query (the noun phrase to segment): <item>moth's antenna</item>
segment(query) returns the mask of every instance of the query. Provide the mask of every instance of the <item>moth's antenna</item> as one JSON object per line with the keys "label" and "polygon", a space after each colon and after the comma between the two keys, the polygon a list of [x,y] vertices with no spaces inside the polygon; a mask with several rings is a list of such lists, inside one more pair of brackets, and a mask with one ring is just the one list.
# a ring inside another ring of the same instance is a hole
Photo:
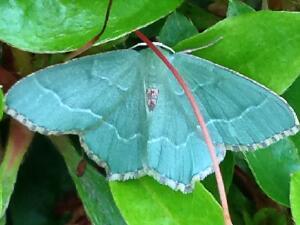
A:
{"label": "moth's antenna", "polygon": [[185,53],[189,54],[196,51],[211,47],[212,46],[219,42],[219,41],[223,39],[223,36],[220,37],[214,40],[210,43],[209,43],[206,45],[195,48],[184,50],[179,52],[181,53]]}
{"label": "moth's antenna", "polygon": [[109,0],[109,1],[106,12],[104,23],[100,32],[84,45],[82,47],[71,53],[66,57],[65,61],[69,60],[79,55],[87,50],[93,46],[97,40],[101,37],[105,30],[106,29],[109,18],[112,5],[113,0]]}
{"label": "moth's antenna", "polygon": [[[158,46],[162,48],[167,50],[172,53],[175,54],[175,51],[171,48],[169,46],[162,44],[164,43],[156,42],[151,42],[156,46]],[[141,43],[139,43],[131,47],[130,48],[130,49],[134,49],[143,46],[141,47],[146,46],[147,46],[147,44],[143,42]]]}
{"label": "moth's antenna", "polygon": [[202,130],[204,138],[209,150],[210,156],[212,160],[214,169],[221,202],[223,209],[223,213],[225,225],[232,225],[232,222],[230,216],[224,184],[218,160],[214,146],[207,127],[205,123],[204,119],[195,100],[195,99],[187,85],[177,70],[162,53],[144,34],[139,31],[135,31],[135,33],[140,39],[146,43],[149,47],[165,64],[172,73],[184,91],[191,105],[198,122]]}

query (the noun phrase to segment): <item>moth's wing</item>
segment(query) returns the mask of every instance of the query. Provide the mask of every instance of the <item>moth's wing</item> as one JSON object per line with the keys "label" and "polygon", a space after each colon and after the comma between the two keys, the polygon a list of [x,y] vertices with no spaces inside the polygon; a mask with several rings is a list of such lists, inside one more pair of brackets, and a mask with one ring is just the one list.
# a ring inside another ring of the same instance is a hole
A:
{"label": "moth's wing", "polygon": [[[203,138],[201,129],[197,125],[197,123],[191,107],[185,95],[181,94],[180,87],[174,77],[162,62],[155,56],[151,56],[151,52],[147,58],[148,65],[149,81],[145,80],[147,85],[158,89],[159,93],[157,103],[153,110],[149,112],[149,121],[147,149],[147,159],[148,173],[154,177],[160,182],[167,185],[176,190],[180,190],[184,192],[189,192],[192,190],[194,181],[202,179],[212,172],[212,165],[210,156]],[[222,146],[216,146],[217,154],[220,162],[224,158],[225,150]],[[213,136],[220,138],[217,130],[210,126]],[[180,94],[175,93],[178,87]]]}
{"label": "moth's wing", "polygon": [[[299,124],[294,112],[283,99],[264,87],[234,72],[205,60],[184,54],[169,54],[168,58],[179,71],[192,91],[203,114],[217,151],[217,155],[220,161],[224,158],[226,148],[237,149],[253,149],[269,145],[276,140],[295,133],[299,128]],[[195,180],[201,180],[212,171],[212,164],[207,147],[190,105],[182,89],[169,71],[158,61],[153,62],[147,60],[154,65],[150,74],[157,74],[157,80],[161,81],[155,85],[159,90],[159,94],[157,104],[150,116],[147,156],[149,171],[157,180],[168,185],[174,189],[179,189],[185,192],[192,190]]]}
{"label": "moth's wing", "polygon": [[[265,147],[286,136],[294,134],[299,131],[299,122],[292,108],[288,105],[286,101],[273,92],[254,81],[235,72],[206,60],[182,53],[172,55],[172,62],[182,75],[186,82],[187,82],[204,114],[208,126],[211,125],[217,129],[222,139],[213,137],[216,144],[223,144],[227,149],[238,150],[255,149]],[[174,91],[180,93],[181,89]]]}
{"label": "moth's wing", "polygon": [[124,173],[130,171],[138,171],[141,167],[141,153],[144,149],[141,143],[144,128],[140,126],[145,120],[145,113],[143,83],[143,78],[139,73],[139,53],[133,50],[120,50],[93,56],[86,57],[42,70],[35,73],[22,80],[9,91],[6,97],[6,111],[33,130],[48,134],[55,134],[72,133],[79,134],[87,152],[98,162],[105,160],[111,173]]}

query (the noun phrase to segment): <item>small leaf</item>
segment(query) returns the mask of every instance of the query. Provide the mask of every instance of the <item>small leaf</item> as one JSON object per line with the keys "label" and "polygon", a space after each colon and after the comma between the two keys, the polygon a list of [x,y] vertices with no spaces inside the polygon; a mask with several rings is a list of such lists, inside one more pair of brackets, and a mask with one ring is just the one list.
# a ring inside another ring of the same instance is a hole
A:
{"label": "small leaf", "polygon": [[[20,0],[15,2],[6,1],[2,1],[0,5],[0,39],[18,48],[32,52],[64,52],[73,50],[82,46],[99,32],[103,24],[108,1],[86,1],[82,0],[74,1],[70,0],[60,1],[28,0]],[[142,0],[137,1],[133,0],[117,0],[113,2],[110,18],[105,32],[98,43],[104,43],[116,39],[129,33],[136,29],[143,27],[161,18],[167,14],[175,10],[182,2],[182,0],[166,0],[162,1]]]}
{"label": "small leaf", "polygon": [[171,47],[178,43],[180,41],[181,41],[198,33],[197,29],[196,28],[192,23],[192,22],[185,17],[185,16],[180,13],[175,11],[175,12],[168,17],[166,21],[159,34],[159,35],[158,39],[163,43]]}
{"label": "small leaf", "polygon": [[250,152],[244,153],[246,159],[252,172],[254,175],[258,184],[267,195],[274,200],[286,206],[289,206],[290,175],[292,173],[300,169],[300,157],[297,149],[294,143],[288,137],[276,143],[265,149],[262,149],[254,152]]}
{"label": "small leaf", "polygon": [[227,13],[227,17],[239,16],[240,15],[248,13],[255,12],[255,10],[251,7],[243,2],[239,0],[229,0],[228,5]]}
{"label": "small leaf", "polygon": [[292,174],[291,179],[291,192],[290,197],[292,216],[293,214],[293,220],[294,220],[296,224],[294,225],[300,225],[300,171],[299,171],[296,173]]}
{"label": "small leaf", "polygon": [[221,208],[210,193],[204,188],[202,184],[197,183],[194,191],[190,194],[184,194],[171,190],[167,186],[161,185],[149,177],[144,177],[140,179],[123,182],[110,182],[112,193],[117,205],[128,224],[129,225],[158,225],[156,224],[165,225],[174,224],[181,225],[191,224],[204,225],[223,225],[223,220]]}
{"label": "small leaf", "polygon": [[207,59],[224,66],[240,72],[261,83],[267,86],[278,93],[283,93],[293,82],[299,76],[300,58],[300,35],[299,31],[300,21],[300,13],[294,12],[283,12],[261,11],[225,19],[199,35],[196,35],[177,44],[174,48],[177,51],[198,48],[209,44],[214,43],[209,47],[193,52],[194,55]]}
{"label": "small leaf", "polygon": [[4,156],[0,166],[0,219],[3,217],[8,206],[11,196],[13,192],[18,173],[20,165],[32,139],[32,133],[26,128],[24,126],[13,120],[12,120],[10,124],[8,141]]}
{"label": "small leaf", "polygon": [[111,224],[117,224],[119,225],[126,224],[120,214],[114,203],[108,184],[104,177],[93,167],[88,164],[83,175],[83,176],[78,177],[76,173],[77,165],[81,161],[81,157],[77,153],[75,149],[65,137],[61,136],[59,137],[51,137],[52,141],[58,149],[64,158],[69,172],[75,184],[78,193],[82,201],[87,214],[94,225]]}

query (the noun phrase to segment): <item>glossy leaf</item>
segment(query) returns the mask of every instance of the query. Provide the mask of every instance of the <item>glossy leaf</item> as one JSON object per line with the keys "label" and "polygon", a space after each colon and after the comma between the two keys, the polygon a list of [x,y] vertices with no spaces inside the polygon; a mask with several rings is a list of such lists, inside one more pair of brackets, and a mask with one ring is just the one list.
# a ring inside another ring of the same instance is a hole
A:
{"label": "glossy leaf", "polygon": [[69,172],[75,184],[78,193],[82,201],[87,214],[94,225],[111,224],[125,225],[126,224],[122,218],[118,210],[115,205],[107,182],[105,179],[95,168],[88,164],[84,171],[82,176],[78,177],[76,173],[78,164],[80,162],[81,158],[77,153],[74,147],[70,143],[67,138],[63,137],[55,137],[51,139],[52,141],[59,150],[63,157],[65,161]]}
{"label": "glossy leaf", "polygon": [[[82,46],[99,32],[103,23],[108,1],[79,0],[75,1],[68,0],[64,1],[23,0],[20,0],[12,2],[3,0],[0,4],[0,39],[5,42],[18,48],[32,52],[59,52],[70,51]],[[99,43],[103,43],[112,40],[116,39],[129,33],[136,29],[143,27],[166,15],[174,10],[181,4],[182,0],[166,0],[162,1],[144,0],[134,1],[136,0],[115,0],[113,3],[110,17],[107,28]]]}
{"label": "glossy leaf", "polygon": [[174,48],[176,51],[198,48],[213,43],[210,47],[194,52],[194,55],[208,59],[224,66],[240,72],[267,86],[278,93],[283,93],[293,82],[299,76],[300,58],[300,44],[300,34],[298,31],[300,24],[300,13],[263,11],[260,11],[226,19],[213,26],[204,32],[191,38],[178,43]]}
{"label": "glossy leaf", "polygon": [[293,141],[288,138],[282,140],[277,143],[272,145],[268,148],[259,150],[255,152],[251,152],[245,153],[246,159],[255,177],[257,182],[262,189],[269,197],[278,202],[286,206],[289,206],[290,175],[296,171],[300,169],[300,157],[297,149]]}
{"label": "glossy leaf", "polygon": [[165,23],[160,32],[158,37],[159,41],[171,47],[178,43],[180,41],[181,41],[198,33],[197,29],[196,28],[192,23],[190,20],[180,13],[175,11],[175,12],[168,17]]}
{"label": "glossy leaf", "polygon": [[134,181],[120,182],[110,182],[110,185],[114,199],[128,225],[158,225],[156,224],[165,225],[175,224],[180,225],[192,224],[203,225],[223,225],[222,210],[211,194],[198,182],[193,193],[189,194],[184,194],[170,190],[165,186],[159,184],[149,177],[145,177]]}
{"label": "glossy leaf", "polygon": [[239,16],[240,15],[248,13],[250,13],[256,11],[245,3],[239,0],[229,0],[228,2],[227,17]]}
{"label": "glossy leaf", "polygon": [[290,197],[291,205],[291,209],[293,217],[294,220],[296,224],[294,225],[300,225],[300,171],[299,171],[296,173],[292,174],[291,179],[291,192]]}
{"label": "glossy leaf", "polygon": [[0,167],[0,219],[3,217],[8,206],[11,196],[12,195],[20,166],[23,160],[24,155],[27,151],[32,139],[32,133],[26,128],[24,126],[13,120],[10,123],[8,142],[6,148],[3,159],[2,159]]}

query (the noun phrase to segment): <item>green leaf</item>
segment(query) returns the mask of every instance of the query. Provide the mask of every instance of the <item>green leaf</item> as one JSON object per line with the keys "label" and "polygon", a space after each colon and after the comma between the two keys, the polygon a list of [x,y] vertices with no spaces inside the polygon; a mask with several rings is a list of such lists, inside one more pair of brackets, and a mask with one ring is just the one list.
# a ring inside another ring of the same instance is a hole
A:
{"label": "green leaf", "polygon": [[114,203],[107,181],[105,179],[95,168],[88,164],[82,177],[77,177],[76,171],[78,164],[81,160],[81,158],[66,137],[61,136],[59,137],[51,137],[52,141],[58,149],[64,158],[69,172],[75,184],[78,193],[82,201],[87,214],[94,225],[112,224],[117,224],[119,225],[126,224]]}
{"label": "green leaf", "polygon": [[1,88],[1,84],[0,87],[0,121],[2,119],[3,115],[4,103],[4,99],[3,92]]}
{"label": "green leaf", "polygon": [[[285,98],[295,111],[296,114],[299,119],[300,116],[300,100],[299,102],[300,96],[300,91],[299,93],[300,87],[300,78],[299,76],[296,80],[283,95],[284,99]],[[295,136],[291,137],[298,149],[300,155],[300,135],[299,133]]]}
{"label": "green leaf", "polygon": [[197,28],[199,30],[204,30],[211,26],[215,24],[222,19],[222,18],[210,13],[202,8],[194,4],[192,4],[186,1],[178,10],[180,12],[190,18],[193,23]]}
{"label": "green leaf", "polygon": [[8,141],[5,151],[4,156],[1,162],[0,169],[0,219],[3,218],[9,203],[11,196],[12,195],[20,166],[23,160],[24,155],[27,151],[32,139],[32,133],[26,128],[13,120],[10,123]]}
{"label": "green leaf", "polygon": [[278,93],[283,93],[293,82],[299,76],[300,58],[300,35],[299,31],[300,21],[300,13],[261,11],[225,19],[204,32],[189,39],[182,41],[173,48],[178,51],[188,49],[193,49],[213,43],[215,43],[209,47],[193,52],[197,56],[205,58],[246,75],[255,80],[267,86]]}
{"label": "green leaf", "polygon": [[158,39],[163,43],[171,47],[178,43],[180,41],[181,41],[198,33],[197,29],[196,28],[192,23],[192,22],[185,17],[185,16],[180,13],[175,11],[175,12],[168,17],[166,21],[159,34],[159,35]]}
{"label": "green leaf", "polygon": [[294,172],[300,169],[300,157],[297,149],[294,143],[288,137],[276,143],[265,149],[258,150],[254,152],[250,152],[244,153],[246,159],[252,172],[254,175],[258,184],[267,195],[274,200],[286,206],[289,206],[290,175]]}
{"label": "green leaf", "polygon": [[[299,76],[296,80],[283,95],[283,96],[293,108],[294,109],[297,116],[300,117],[300,100],[299,102],[300,96],[300,91],[299,93],[300,87],[300,78]],[[291,137],[298,149],[300,155],[300,135],[299,133],[295,136]]]}
{"label": "green leaf", "polygon": [[249,198],[248,198],[241,192],[237,186],[233,183],[230,188],[228,195],[229,202],[230,206],[230,212],[233,222],[233,224],[242,225],[252,225],[252,219],[250,214],[252,207],[252,203]]}
{"label": "green leaf", "polygon": [[[234,158],[232,152],[227,152],[226,155],[225,159],[221,162],[220,166],[223,178],[226,191],[228,193],[230,186],[232,182],[233,175],[234,169],[234,165],[235,163]],[[213,194],[216,199],[219,199],[219,194],[216,182],[215,174],[213,173],[212,173],[201,182],[205,187],[205,188]]]}
{"label": "green leaf", "polygon": [[239,0],[229,0],[228,5],[227,13],[227,17],[232,17],[237,16],[248,13],[255,12],[255,10],[251,7],[243,2]]}
{"label": "green leaf", "polygon": [[277,212],[279,211],[273,208],[262,208],[256,213],[253,219],[253,225],[269,224],[276,225],[287,225],[287,223],[285,215],[283,213]]}
{"label": "green leaf", "polygon": [[3,216],[0,220],[0,225],[6,225],[6,216]]}
{"label": "green leaf", "polygon": [[184,225],[188,224],[207,225],[223,225],[223,220],[221,208],[210,193],[198,182],[194,191],[190,194],[183,194],[180,192],[176,192],[167,187],[168,186],[161,185],[148,176],[140,179],[123,182],[110,182],[110,185],[114,199],[128,225],[158,225],[180,224]]}
{"label": "green leaf", "polygon": [[[13,1],[15,2],[5,1],[1,1],[0,6],[0,39],[9,44],[21,49],[32,52],[61,52],[70,51],[82,46],[99,32],[103,24],[108,1],[79,0],[75,1],[70,0],[60,1],[28,0]],[[106,30],[98,43],[102,43],[116,39],[153,22],[173,11],[182,3],[182,0],[166,0],[162,1],[144,0],[134,1],[136,0],[115,0],[113,3],[110,17]]]}
{"label": "green leaf", "polygon": [[294,225],[300,225],[300,171],[291,175],[291,193],[290,195],[291,209],[293,217],[294,220],[296,224]]}
{"label": "green leaf", "polygon": [[[12,222],[8,224],[19,225],[65,225],[70,220],[68,211],[72,209],[67,210],[60,209],[62,204],[66,206],[68,202],[76,197],[75,188],[69,175],[63,160],[51,143],[46,137],[40,135],[36,135],[25,158],[25,162],[21,166],[15,188],[8,210],[8,220]],[[77,208],[73,200],[73,210]]]}
{"label": "green leaf", "polygon": [[284,99],[285,98],[295,111],[298,117],[300,116],[300,100],[299,102],[300,96],[300,77],[298,77],[295,81],[283,95]]}

